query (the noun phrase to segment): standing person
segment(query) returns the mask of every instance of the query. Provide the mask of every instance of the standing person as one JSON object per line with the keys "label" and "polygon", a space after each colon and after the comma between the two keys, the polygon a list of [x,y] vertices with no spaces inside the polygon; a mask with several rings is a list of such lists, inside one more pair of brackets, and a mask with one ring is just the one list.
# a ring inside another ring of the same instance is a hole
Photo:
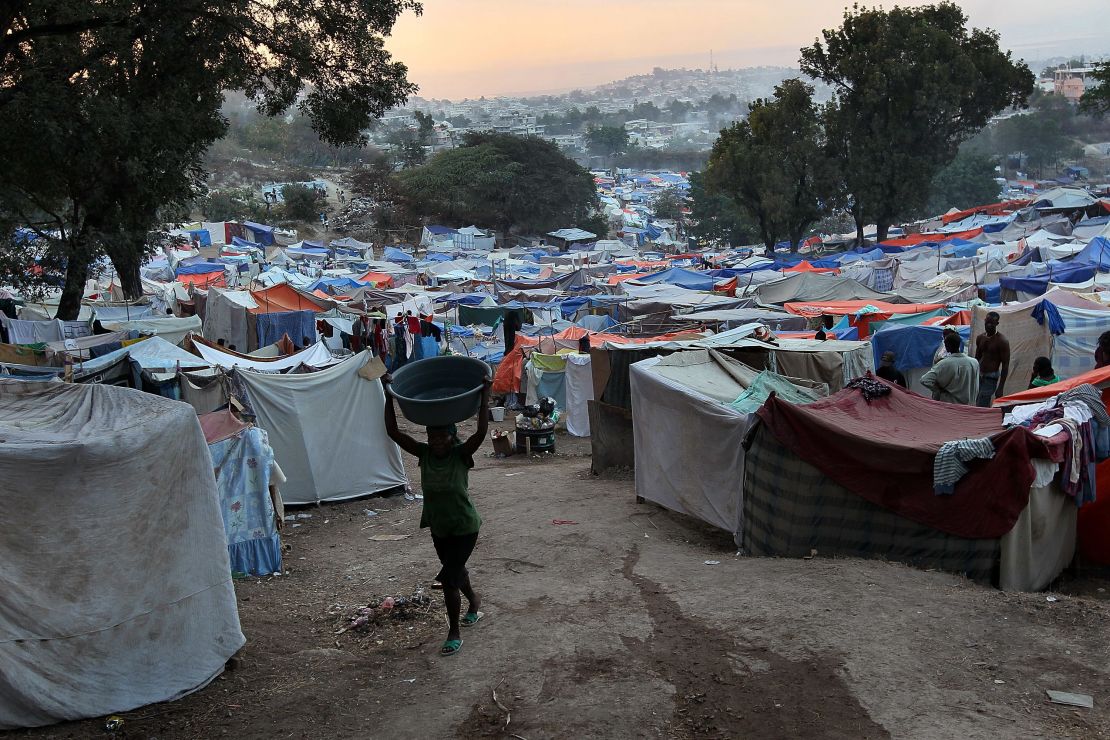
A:
{"label": "standing person", "polygon": [[[939,361],[948,355],[948,350],[946,349],[944,339],[950,334],[956,334],[958,337],[958,332],[954,329],[950,327],[945,327],[942,332],[942,340],[938,348],[935,352],[932,361],[932,365],[936,365]],[[961,351],[962,349],[962,340],[961,342]]]}
{"label": "standing person", "polygon": [[921,381],[922,385],[931,391],[933,400],[966,405],[975,404],[979,391],[979,362],[960,351],[961,339],[957,333],[945,335],[945,347],[949,354],[923,375]]}
{"label": "standing person", "polygon": [[407,331],[406,322],[403,313],[398,312],[394,320],[393,327],[393,343],[394,353],[392,370],[396,370],[407,362],[408,355],[407,348]]}
{"label": "standing person", "polygon": [[824,341],[828,339],[828,333],[833,327],[835,322],[832,316],[827,314],[822,315],[820,324],[814,338],[818,340]]}
{"label": "standing person", "polygon": [[1050,358],[1041,356],[1035,359],[1033,366],[1033,371],[1029,387],[1030,389],[1044,386],[1060,382],[1061,379],[1055,374]]}
{"label": "standing person", "polygon": [[982,407],[990,407],[993,399],[1002,396],[1009,370],[1010,356],[1010,344],[1003,334],[997,331],[1000,318],[998,313],[992,311],[986,315],[984,326],[985,332],[976,338],[975,358],[979,363],[980,368],[979,387],[976,405]]}
{"label": "standing person", "polygon": [[1108,366],[1110,366],[1110,330],[1100,335],[1098,339],[1098,343],[1095,351],[1096,369]]}
{"label": "standing person", "polygon": [[903,374],[894,367],[896,357],[894,351],[885,351],[881,357],[880,365],[876,372],[876,376],[905,388],[907,387],[907,383]]}
{"label": "standing person", "polygon": [[[481,446],[488,430],[489,405],[492,380],[487,377],[484,383],[475,433],[464,442],[459,443],[454,427],[427,427],[427,443],[418,442],[399,430],[392,395],[386,392],[385,425],[388,436],[403,450],[417,457],[420,463],[421,485],[424,497],[420,526],[429,528],[435,549],[442,565],[436,580],[442,584],[449,626],[448,635],[440,650],[441,655],[448,656],[458,653],[463,643],[459,625],[474,625],[485,615],[480,610],[480,596],[473,590],[466,564],[477,542],[481,519],[468,494],[468,470],[474,466],[473,456]],[[468,599],[468,610],[460,617],[462,595]],[[391,383],[391,375],[382,376],[383,387]]]}

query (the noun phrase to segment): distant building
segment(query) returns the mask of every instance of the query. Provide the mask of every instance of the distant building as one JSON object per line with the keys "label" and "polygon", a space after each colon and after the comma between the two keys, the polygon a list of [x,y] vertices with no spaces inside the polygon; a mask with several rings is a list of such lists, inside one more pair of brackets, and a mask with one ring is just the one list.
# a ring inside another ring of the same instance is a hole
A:
{"label": "distant building", "polygon": [[1071,103],[1078,103],[1085,91],[1087,78],[1097,70],[1093,66],[1073,67],[1062,66],[1055,70],[1053,84],[1055,94],[1063,96]]}

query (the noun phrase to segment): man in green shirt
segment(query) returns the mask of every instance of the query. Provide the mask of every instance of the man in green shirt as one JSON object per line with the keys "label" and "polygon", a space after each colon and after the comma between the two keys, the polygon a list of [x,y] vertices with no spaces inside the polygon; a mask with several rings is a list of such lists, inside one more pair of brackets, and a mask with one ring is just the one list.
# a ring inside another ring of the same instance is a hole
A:
{"label": "man in green shirt", "polygon": [[944,345],[949,354],[941,360],[922,376],[921,384],[932,392],[933,400],[966,405],[974,404],[979,391],[979,362],[960,351],[961,339],[957,333],[945,334]]}
{"label": "man in green shirt", "polygon": [[[488,430],[489,405],[492,380],[487,378],[483,389],[475,433],[464,442],[459,443],[453,427],[427,427],[427,443],[419,442],[399,430],[392,394],[386,392],[385,425],[388,436],[403,450],[417,457],[420,463],[421,485],[424,498],[420,527],[430,529],[433,543],[442,566],[436,580],[442,584],[449,625],[448,636],[441,649],[441,655],[453,655],[462,648],[460,624],[473,625],[485,615],[479,610],[480,598],[472,588],[466,563],[476,545],[481,519],[468,494],[468,470],[474,466],[473,455],[481,446]],[[461,596],[467,597],[468,609],[460,620]],[[382,376],[383,386],[389,386],[391,375]]]}

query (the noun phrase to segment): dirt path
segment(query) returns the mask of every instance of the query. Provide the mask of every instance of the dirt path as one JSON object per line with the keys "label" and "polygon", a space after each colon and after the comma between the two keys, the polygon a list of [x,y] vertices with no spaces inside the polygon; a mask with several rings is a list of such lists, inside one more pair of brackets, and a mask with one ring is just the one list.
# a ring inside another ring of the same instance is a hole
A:
{"label": "dirt path", "polygon": [[[287,576],[238,582],[242,626],[248,638],[239,666],[203,690],[176,702],[129,712],[117,737],[488,737],[559,738],[570,737],[949,738],[1106,737],[1110,732],[1110,657],[1104,584],[1084,584],[1091,597],[1001,593],[949,575],[874,561],[736,558],[729,536],[648,504],[636,504],[632,480],[602,480],[589,475],[588,444],[560,436],[560,454],[546,459],[479,457],[470,482],[485,523],[470,569],[488,618],[464,631],[465,647],[451,659],[436,655],[446,630],[437,593],[427,607],[397,609],[397,617],[371,613],[367,631],[343,630],[360,607],[427,586],[438,567],[427,533],[418,530],[419,504],[396,497],[314,508],[285,532]],[[104,737],[104,721],[96,720],[19,733],[36,737]],[[1046,703],[1045,688],[1093,694],[1095,710],[1072,709]],[[411,535],[398,541],[369,541],[381,534]]]}

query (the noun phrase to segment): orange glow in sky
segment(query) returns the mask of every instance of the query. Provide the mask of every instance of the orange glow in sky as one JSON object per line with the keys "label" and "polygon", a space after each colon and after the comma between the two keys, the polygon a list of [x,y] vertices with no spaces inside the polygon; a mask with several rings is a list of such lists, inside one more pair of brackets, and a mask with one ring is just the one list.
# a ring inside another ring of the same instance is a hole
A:
{"label": "orange glow in sky", "polygon": [[[841,0],[533,0],[424,0],[424,16],[403,15],[387,45],[398,60],[406,63],[424,98],[453,98],[564,91],[649,72],[654,66],[706,68],[711,50],[719,68],[760,65],[796,65],[800,46],[811,44],[823,28],[838,26],[847,2]],[[1059,54],[1108,52],[1110,44],[1090,34],[1090,26],[1075,23],[1075,18],[1103,16],[1105,0],[1073,0],[1066,13],[1045,13],[1043,0],[964,0],[959,3],[975,26],[995,28],[1016,56],[1036,59]]]}

